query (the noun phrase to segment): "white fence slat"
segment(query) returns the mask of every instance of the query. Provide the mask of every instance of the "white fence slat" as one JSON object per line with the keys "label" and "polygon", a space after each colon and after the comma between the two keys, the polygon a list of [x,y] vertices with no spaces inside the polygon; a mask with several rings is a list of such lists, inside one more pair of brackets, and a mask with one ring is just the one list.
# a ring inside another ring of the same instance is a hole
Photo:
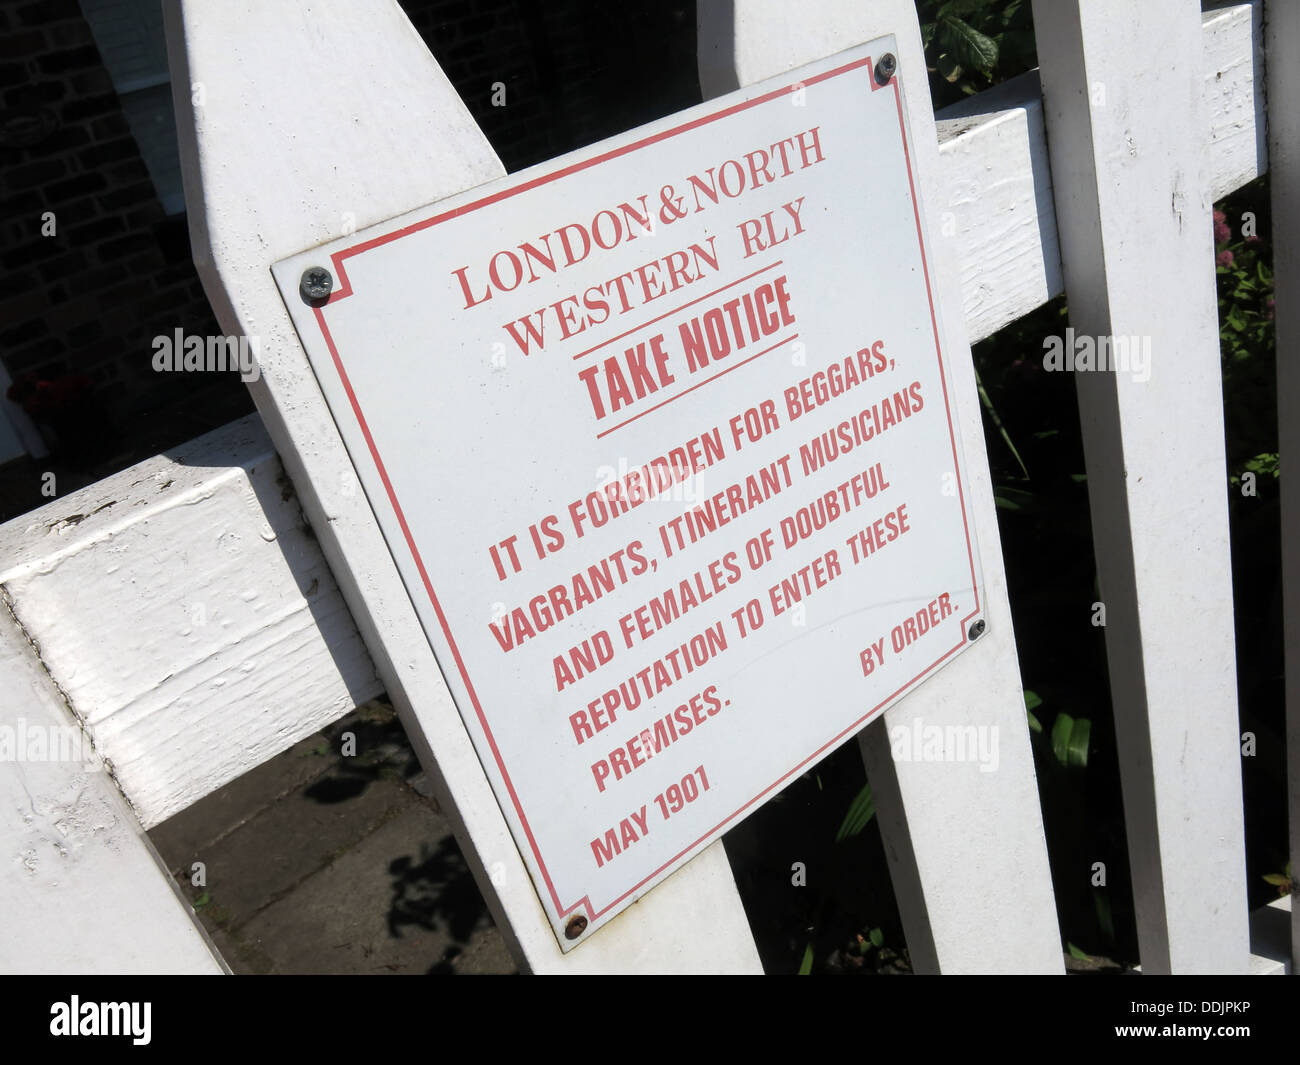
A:
{"label": "white fence slat", "polygon": [[[952,386],[968,468],[973,521],[982,550],[989,629],[981,641],[862,733],[860,740],[914,965],[921,972],[1061,972],[1063,964],[1053,895],[978,404],[951,247],[936,240],[938,290],[945,313],[944,340],[954,375]],[[877,36],[895,33],[926,212],[932,228],[940,212],[938,144],[913,0],[844,1],[794,6],[779,0],[698,7],[700,81],[707,97],[773,75]],[[996,772],[982,772],[976,763],[894,762],[886,727],[909,726],[920,717],[926,725],[992,727],[999,738],[1000,758]]]}
{"label": "white fence slat", "polygon": [[1150,380],[1125,372],[1076,372],[1115,718],[1142,967],[1147,972],[1245,972],[1248,963],[1243,824],[1221,383],[1209,183],[1203,163],[1201,12],[1183,0],[1034,0],[1038,52],[1071,324],[1081,335],[1150,338]]}
{"label": "white fence slat", "polygon": [[[977,342],[1064,292],[1038,73],[1033,71],[942,110],[936,116],[940,146],[939,214],[933,219],[935,232],[955,245],[969,340]],[[1201,67],[1204,87],[1205,161],[1214,198],[1220,198],[1267,170],[1262,73],[1262,0],[1253,0],[1203,14]]]}
{"label": "white fence slat", "polygon": [[1252,0],[1248,3],[1227,4],[1202,13],[1201,51],[1197,68],[1201,71],[1203,91],[1201,115],[1206,124],[1204,164],[1212,198],[1218,200],[1268,170],[1266,102],[1263,59],[1264,41],[1264,0]]}
{"label": "white fence slat", "polygon": [[759,971],[757,954],[723,849],[717,843],[577,950],[562,956],[513,840],[410,603],[269,272],[269,265],[316,243],[500,176],[501,165],[449,82],[393,0],[332,0],[310,6],[241,0],[215,5],[197,0],[167,0],[165,7],[184,176],[197,264],[210,300],[225,330],[258,337],[262,379],[251,389],[378,670],[437,789],[480,888],[519,963],[535,971]]}
{"label": "white fence slat", "polygon": [[215,974],[224,968],[111,779],[88,748],[84,751],[94,769],[83,768],[77,723],[38,660],[29,639],[0,602],[0,670],[5,698],[0,701],[0,723],[14,752],[0,760],[0,833],[6,858],[0,865],[0,914],[4,914],[0,946],[0,974]]}
{"label": "white fence slat", "polygon": [[65,496],[0,527],[0,587],[63,693],[113,768],[117,780],[147,829],[342,716],[383,689],[317,543],[303,526],[298,504],[261,422],[253,415]]}
{"label": "white fence slat", "polygon": [[[1268,85],[1267,90],[1271,160],[1272,238],[1274,261],[1279,445],[1283,474],[1280,487],[1282,566],[1289,784],[1290,857],[1293,877],[1300,868],[1300,481],[1296,480],[1300,465],[1300,65],[1295,52],[1300,43],[1300,5],[1285,0],[1267,4]],[[1300,968],[1300,910],[1292,906],[1291,957]]]}
{"label": "white fence slat", "polygon": [[935,238],[951,245],[958,267],[967,337],[973,345],[1061,293],[1064,287],[1037,73],[1033,71],[936,114],[940,156],[938,212],[931,225]]}

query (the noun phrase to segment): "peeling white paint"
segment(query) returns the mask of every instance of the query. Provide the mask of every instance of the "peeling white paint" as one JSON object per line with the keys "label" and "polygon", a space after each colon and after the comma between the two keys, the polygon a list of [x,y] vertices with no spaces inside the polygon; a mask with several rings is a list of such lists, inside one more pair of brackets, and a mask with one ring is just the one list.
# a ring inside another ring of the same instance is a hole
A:
{"label": "peeling white paint", "polygon": [[[88,772],[80,762],[0,760],[0,914],[5,915],[0,942],[0,973],[220,973],[225,968],[179,895],[108,775],[95,765]],[[31,645],[7,611],[0,604],[0,676],[4,677],[5,699],[0,702],[0,724],[13,729],[20,718],[28,728],[67,728],[72,720],[60,696],[41,667]]]}
{"label": "peeling white paint", "polygon": [[[63,498],[0,528],[0,583],[53,676],[105,755],[144,823],[150,827],[352,709],[382,688],[319,549],[302,528],[295,496],[285,497],[280,466],[257,418],[250,417]],[[275,721],[260,711],[275,706]],[[85,515],[71,524],[66,515]]]}

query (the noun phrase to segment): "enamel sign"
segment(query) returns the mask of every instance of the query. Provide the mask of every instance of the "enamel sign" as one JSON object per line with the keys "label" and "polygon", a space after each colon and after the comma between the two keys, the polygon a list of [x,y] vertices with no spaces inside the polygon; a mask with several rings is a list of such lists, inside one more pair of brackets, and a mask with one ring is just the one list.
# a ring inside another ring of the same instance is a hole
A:
{"label": "enamel sign", "polygon": [[916,174],[888,37],[295,256],[273,270],[328,404],[562,947],[576,945],[968,646],[982,632],[980,559],[971,529]]}

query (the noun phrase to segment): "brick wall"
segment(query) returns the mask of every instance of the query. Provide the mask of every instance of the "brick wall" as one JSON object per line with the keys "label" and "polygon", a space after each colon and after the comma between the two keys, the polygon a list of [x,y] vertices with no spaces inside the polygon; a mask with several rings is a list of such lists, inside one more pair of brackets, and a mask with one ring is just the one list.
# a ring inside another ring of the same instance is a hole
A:
{"label": "brick wall", "polygon": [[[0,6],[0,261],[0,356],[15,382],[31,376],[51,382],[85,377],[88,389],[66,386],[63,393],[76,396],[71,422],[57,427],[64,437],[60,457],[95,473],[177,441],[251,408],[239,381],[159,375],[151,370],[152,337],[180,328],[205,335],[217,330],[190,259],[183,219],[166,220],[106,69],[76,0],[29,0]],[[54,235],[42,235],[48,212],[53,213]]]}

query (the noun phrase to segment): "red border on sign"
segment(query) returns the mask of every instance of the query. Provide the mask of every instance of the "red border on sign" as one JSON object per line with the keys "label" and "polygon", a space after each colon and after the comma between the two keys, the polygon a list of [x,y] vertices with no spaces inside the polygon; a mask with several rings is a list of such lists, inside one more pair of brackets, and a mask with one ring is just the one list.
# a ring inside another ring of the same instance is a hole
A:
{"label": "red border on sign", "polygon": [[[427,594],[432,605],[527,840],[544,879],[557,915],[562,918],[581,906],[592,921],[612,909],[737,818],[872,718],[881,708],[929,674],[969,642],[966,634],[968,622],[980,613],[979,593],[965,501],[934,301],[898,79],[894,76],[887,84],[893,87],[906,165],[951,445],[976,607],[961,621],[962,639],[932,663],[885,698],[817,750],[617,898],[595,911],[587,895],[566,906],[561,902],[478,697],[357,398],[324,317],[323,309],[354,294],[344,266],[349,258],[593,166],[640,149],[787,94],[796,85],[808,86],[873,64],[868,56],[683,124],[421,220],[394,231],[331,254],[331,261],[340,283],[324,306],[314,308],[315,317]],[[872,92],[882,87],[870,76]]]}

